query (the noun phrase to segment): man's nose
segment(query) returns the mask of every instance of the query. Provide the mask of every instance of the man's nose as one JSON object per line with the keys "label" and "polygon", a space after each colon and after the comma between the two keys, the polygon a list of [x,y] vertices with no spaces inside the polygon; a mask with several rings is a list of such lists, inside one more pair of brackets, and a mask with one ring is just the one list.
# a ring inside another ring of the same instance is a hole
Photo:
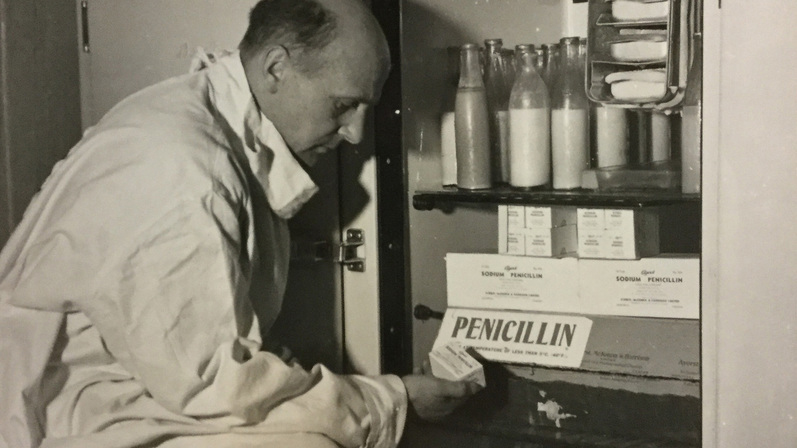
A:
{"label": "man's nose", "polygon": [[343,123],[338,131],[339,135],[348,142],[352,144],[357,144],[362,141],[367,111],[367,104],[359,104],[357,107],[349,117],[347,121]]}

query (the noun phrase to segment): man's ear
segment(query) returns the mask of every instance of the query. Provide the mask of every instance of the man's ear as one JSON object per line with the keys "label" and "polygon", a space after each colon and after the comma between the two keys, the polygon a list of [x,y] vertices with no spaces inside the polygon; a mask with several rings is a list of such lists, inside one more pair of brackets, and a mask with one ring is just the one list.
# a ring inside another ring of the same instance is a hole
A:
{"label": "man's ear", "polygon": [[267,48],[262,68],[266,86],[270,93],[276,93],[280,85],[285,79],[290,61],[290,56],[287,50],[284,46],[279,45]]}

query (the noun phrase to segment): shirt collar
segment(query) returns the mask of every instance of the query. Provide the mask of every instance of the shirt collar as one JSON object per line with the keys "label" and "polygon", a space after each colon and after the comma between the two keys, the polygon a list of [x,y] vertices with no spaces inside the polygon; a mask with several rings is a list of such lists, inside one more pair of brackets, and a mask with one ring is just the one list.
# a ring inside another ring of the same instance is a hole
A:
{"label": "shirt collar", "polygon": [[200,49],[200,64],[191,64],[196,69],[201,69],[211,64],[207,75],[211,85],[211,97],[217,109],[227,121],[244,145],[246,157],[255,176],[263,188],[272,210],[281,218],[288,219],[294,216],[299,210],[319,189],[299,163],[272,122],[259,110],[252,95],[238,51],[231,52],[213,61]]}

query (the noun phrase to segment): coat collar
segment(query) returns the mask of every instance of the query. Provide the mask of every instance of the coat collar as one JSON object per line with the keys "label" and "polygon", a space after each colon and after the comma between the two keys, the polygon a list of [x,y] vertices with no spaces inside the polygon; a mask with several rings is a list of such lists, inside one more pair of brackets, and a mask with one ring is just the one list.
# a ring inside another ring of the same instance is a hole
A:
{"label": "coat collar", "polygon": [[227,121],[244,144],[246,157],[255,176],[263,188],[270,205],[274,212],[283,219],[288,219],[294,216],[299,210],[319,189],[297,160],[274,125],[258,108],[252,95],[238,51],[230,52],[216,59],[201,50],[198,58],[199,62],[192,63],[193,70],[200,70],[209,66],[207,75],[211,86],[211,99],[217,109]]}

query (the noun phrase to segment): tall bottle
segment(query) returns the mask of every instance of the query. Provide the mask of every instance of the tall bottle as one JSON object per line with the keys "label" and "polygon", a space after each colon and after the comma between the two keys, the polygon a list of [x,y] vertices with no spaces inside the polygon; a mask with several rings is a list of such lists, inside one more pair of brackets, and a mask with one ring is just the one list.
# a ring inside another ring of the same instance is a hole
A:
{"label": "tall bottle", "polygon": [[702,35],[698,32],[694,37],[694,55],[690,69],[687,76],[687,86],[684,96],[682,113],[681,138],[682,192],[687,193],[701,193],[701,187],[702,108]]}
{"label": "tall bottle", "polygon": [[657,162],[666,161],[670,159],[672,141],[671,134],[671,124],[670,115],[665,112],[652,111],[650,116],[651,124],[651,146],[650,150],[652,162]]}
{"label": "tall bottle", "polygon": [[446,48],[447,64],[447,72],[443,103],[443,109],[440,122],[441,126],[440,132],[441,138],[441,182],[443,186],[450,187],[457,185],[456,153],[455,114],[455,99],[459,76],[459,68],[460,50],[459,46],[451,46]]}
{"label": "tall bottle", "polygon": [[491,150],[492,179],[496,182],[507,182],[509,175],[509,167],[507,117],[508,119],[507,105],[509,92],[506,83],[505,60],[502,51],[502,39],[486,39],[485,44],[485,59],[484,80],[487,98],[488,113],[490,118],[489,123]]}
{"label": "tall bottle", "polygon": [[[545,68],[545,51],[541,48],[535,48],[534,51],[537,56],[535,66],[535,70],[542,80],[542,74]],[[546,89],[547,91],[547,84]]]}
{"label": "tall bottle", "polygon": [[579,40],[579,64],[580,76],[584,79],[586,79],[586,73],[587,57],[588,45],[587,38],[581,37]]}
{"label": "tall bottle", "polygon": [[543,44],[542,48],[545,53],[544,70],[541,75],[546,85],[550,93],[553,89],[554,85],[554,81],[558,75],[559,43],[555,43],[553,44]]}
{"label": "tall bottle", "polygon": [[629,163],[629,130],[627,113],[625,109],[617,107],[607,106],[600,103],[595,103],[594,112],[594,129],[595,159],[594,166],[601,168],[610,166],[625,165]]}
{"label": "tall bottle", "polygon": [[520,188],[531,188],[544,185],[550,182],[551,151],[550,146],[550,103],[547,89],[536,69],[538,56],[531,45],[516,45],[516,56],[519,66],[509,100],[510,186]]}
{"label": "tall bottle", "polygon": [[464,189],[483,189],[491,187],[491,171],[490,148],[487,101],[479,60],[479,48],[477,44],[470,43],[462,46],[460,50],[460,74],[455,101],[455,129],[457,172],[457,186]]}
{"label": "tall bottle", "polygon": [[504,65],[503,79],[504,79],[505,94],[508,102],[509,93],[514,83],[514,80],[517,69],[516,59],[514,50],[510,48],[502,48],[502,57]]}
{"label": "tall bottle", "polygon": [[551,98],[551,129],[553,180],[553,189],[572,189],[580,187],[582,172],[589,168],[589,136],[588,132],[589,112],[589,103],[585,92],[584,79],[580,76],[579,57],[579,37],[567,37],[560,40],[560,67]]}

